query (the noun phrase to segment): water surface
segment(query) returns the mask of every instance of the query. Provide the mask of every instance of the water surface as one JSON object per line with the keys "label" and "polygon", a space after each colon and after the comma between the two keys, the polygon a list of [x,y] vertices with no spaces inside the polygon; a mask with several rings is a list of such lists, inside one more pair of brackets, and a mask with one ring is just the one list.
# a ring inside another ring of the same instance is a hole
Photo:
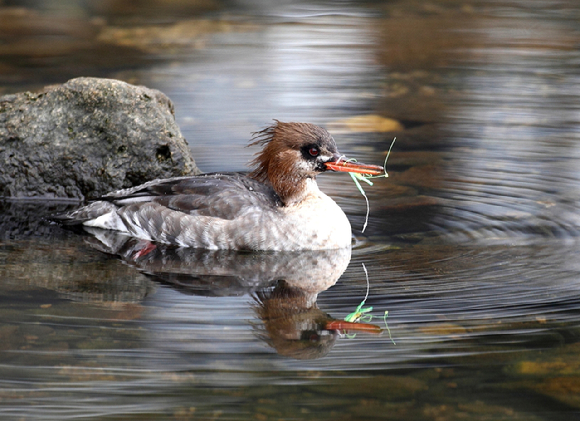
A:
{"label": "water surface", "polygon": [[[382,163],[393,138],[398,138],[388,162],[389,177],[365,188],[371,204],[368,228],[362,233],[366,202],[346,175],[323,174],[318,184],[342,206],[353,224],[354,242],[352,253],[247,254],[159,249],[143,255],[141,242],[69,232],[41,218],[70,207],[70,203],[6,202],[0,207],[0,416],[7,419],[244,419],[543,420],[580,419],[579,309],[580,305],[579,176],[578,6],[573,2],[491,2],[288,3],[275,7],[254,3],[184,9],[166,5],[163,13],[127,12],[119,4],[103,11],[73,1],[74,9],[44,9],[63,21],[57,51],[32,48],[56,36],[41,25],[27,32],[28,50],[17,50],[22,32],[9,35],[0,54],[0,82],[5,93],[29,89],[83,75],[114,77],[162,90],[173,100],[179,124],[202,170],[242,170],[255,151],[244,147],[251,134],[275,119],[313,122],[330,128],[342,152],[366,162]],[[360,305],[367,294],[367,298],[364,306],[382,332],[332,330]],[[380,125],[395,121],[398,128],[381,132]],[[362,117],[363,125],[353,126],[352,117]],[[98,63],[86,51],[101,52]]]}

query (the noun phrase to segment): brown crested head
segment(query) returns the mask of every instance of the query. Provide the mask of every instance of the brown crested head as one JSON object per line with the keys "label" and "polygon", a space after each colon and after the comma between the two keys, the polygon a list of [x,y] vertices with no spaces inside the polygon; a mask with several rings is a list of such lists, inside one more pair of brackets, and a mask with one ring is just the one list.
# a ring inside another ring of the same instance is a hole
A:
{"label": "brown crested head", "polygon": [[336,161],[339,156],[335,142],[331,135],[323,128],[309,123],[298,123],[294,122],[286,123],[275,120],[274,124],[254,134],[250,145],[262,145],[262,151],[256,154],[256,158],[251,163],[255,168],[249,176],[259,181],[270,183],[282,201],[287,205],[301,201],[305,192],[305,184],[308,178],[314,179],[317,174],[327,170],[325,163],[332,161]]}

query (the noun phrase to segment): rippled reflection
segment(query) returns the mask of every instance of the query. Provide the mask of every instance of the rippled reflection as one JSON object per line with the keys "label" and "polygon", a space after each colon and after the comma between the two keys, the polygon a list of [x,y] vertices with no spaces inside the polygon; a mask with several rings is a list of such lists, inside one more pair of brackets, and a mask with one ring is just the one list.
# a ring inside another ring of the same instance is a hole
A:
{"label": "rippled reflection", "polygon": [[533,31],[527,30],[526,22],[530,22],[533,16],[531,12],[519,15],[520,23],[516,24],[489,19],[482,20],[476,34],[480,36],[481,47],[472,51],[463,65],[470,68],[462,79],[463,91],[451,113],[450,131],[457,146],[451,154],[452,160],[448,170],[451,179],[444,204],[452,218],[440,222],[455,234],[465,238],[491,240],[533,239],[540,237],[577,237],[580,225],[577,209],[580,197],[580,176],[577,163],[580,157],[578,145],[579,114],[576,105],[579,99],[576,89],[570,89],[580,81],[575,65],[580,59],[577,49],[572,48],[579,38],[563,25],[552,22],[534,22]]}
{"label": "rippled reflection", "polygon": [[[83,237],[63,232],[55,248],[59,227],[48,225],[51,236],[5,243],[0,247],[2,304],[0,332],[10,333],[2,345],[1,385],[3,415],[54,418],[64,413],[88,415],[162,413],[175,405],[188,405],[209,417],[217,404],[233,415],[239,404],[252,409],[253,395],[274,396],[292,413],[289,393],[315,407],[331,404],[348,411],[353,398],[381,395],[391,403],[413,401],[417,393],[430,405],[442,400],[429,391],[451,381],[465,388],[466,395],[449,395],[450,405],[469,397],[470,381],[486,381],[493,400],[506,384],[503,366],[519,374],[521,364],[541,364],[576,343],[580,297],[580,268],[575,262],[579,244],[546,243],[540,246],[489,247],[416,244],[391,246],[360,241],[351,254],[322,253],[302,254],[209,252],[179,249],[151,248],[149,244],[132,239],[103,238],[98,244],[90,236],[91,247],[83,246]],[[387,311],[391,337],[357,333],[356,338],[341,337],[322,326],[353,311],[365,296],[366,284],[362,263],[368,268],[370,289],[366,305],[373,307],[374,323],[383,325],[382,315]],[[512,402],[530,397],[521,388],[508,392]],[[25,271],[20,268],[23,255],[35,263]],[[457,367],[440,378],[437,370],[448,365]],[[486,367],[486,374],[473,375],[470,366]],[[47,410],[45,396],[34,392],[40,386],[52,402]],[[30,405],[22,408],[15,394],[23,396]],[[399,398],[386,392],[396,384]],[[94,249],[94,245],[117,256],[110,256]],[[334,401],[331,394],[340,392],[342,400]],[[370,375],[367,383],[356,379]],[[250,388],[240,396],[240,387]]]}
{"label": "rippled reflection", "polygon": [[[252,307],[264,326],[254,325],[260,337],[282,355],[300,359],[320,358],[328,353],[334,344],[338,335],[360,331],[381,333],[380,327],[374,325],[336,320],[317,308],[316,301],[319,293],[334,285],[346,269],[350,261],[351,248],[335,250],[291,252],[259,252],[254,253],[225,250],[212,251],[208,250],[170,247],[135,239],[115,232],[86,228],[93,236],[85,240],[98,250],[120,256],[127,263],[156,280],[188,295],[212,296],[224,297],[251,294],[254,300]],[[167,342],[174,342],[168,337]]]}

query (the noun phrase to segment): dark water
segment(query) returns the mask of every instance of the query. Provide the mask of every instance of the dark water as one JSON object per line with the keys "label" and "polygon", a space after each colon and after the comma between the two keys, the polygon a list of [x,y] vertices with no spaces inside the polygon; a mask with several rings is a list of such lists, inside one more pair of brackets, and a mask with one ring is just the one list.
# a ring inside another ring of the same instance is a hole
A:
{"label": "dark water", "polygon": [[[275,119],[314,122],[330,129],[343,153],[369,163],[382,163],[393,138],[397,138],[388,162],[389,177],[365,188],[371,204],[369,223],[364,234],[365,201],[346,175],[321,176],[318,184],[342,206],[352,223],[356,240],[350,255],[332,253],[256,254],[157,249],[145,254],[141,243],[117,237],[98,238],[64,230],[41,218],[69,207],[68,203],[6,202],[0,205],[0,419],[116,419],[510,420],[580,420],[580,220],[578,211],[580,198],[580,70],[580,7],[573,1],[547,1],[310,3],[290,2],[275,6],[265,2],[193,3],[151,0],[134,9],[129,2],[6,2],[0,9],[0,93],[32,89],[80,75],[113,77],[163,90],[174,102],[178,122],[202,170],[241,170],[254,151],[244,147],[250,134]],[[364,305],[381,332],[335,329],[360,304],[367,292],[366,267],[369,294]]]}

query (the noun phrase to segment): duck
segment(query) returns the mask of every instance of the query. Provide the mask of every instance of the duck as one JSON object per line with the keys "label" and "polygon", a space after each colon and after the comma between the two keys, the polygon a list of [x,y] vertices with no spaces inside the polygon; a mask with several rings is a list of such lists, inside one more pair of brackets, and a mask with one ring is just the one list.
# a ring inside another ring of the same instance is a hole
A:
{"label": "duck", "polygon": [[113,230],[128,236],[156,243],[213,250],[219,249],[269,251],[329,250],[350,247],[352,243],[352,231],[348,218],[336,202],[320,190],[316,182],[316,176],[324,172],[350,172],[368,175],[379,175],[384,171],[383,167],[346,160],[338,151],[336,142],[327,130],[311,123],[285,122],[274,120],[273,124],[254,134],[250,141],[250,146],[260,146],[261,150],[251,163],[252,169],[249,173],[235,172],[218,172],[154,180],[138,186],[111,192],[81,208],[63,216],[60,221],[67,225],[78,225],[104,230]]}

